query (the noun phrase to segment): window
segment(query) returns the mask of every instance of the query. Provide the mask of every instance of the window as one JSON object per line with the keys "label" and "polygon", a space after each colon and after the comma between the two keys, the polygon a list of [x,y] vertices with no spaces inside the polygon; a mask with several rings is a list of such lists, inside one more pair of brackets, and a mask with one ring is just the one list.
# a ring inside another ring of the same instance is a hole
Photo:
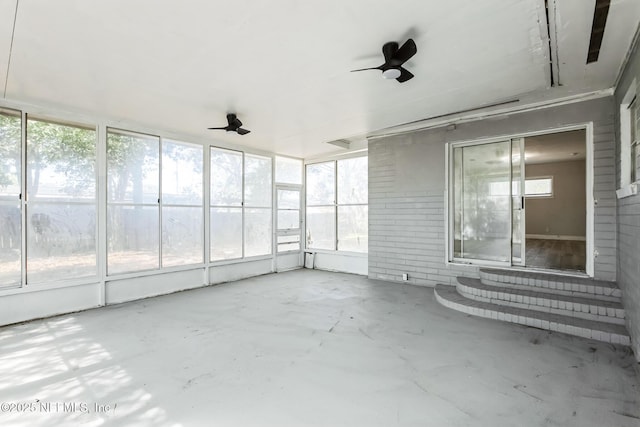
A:
{"label": "window", "polygon": [[241,152],[211,147],[211,162],[210,230],[210,261],[216,261],[271,254],[272,162],[270,158],[245,154]]}
{"label": "window", "polygon": [[159,249],[160,245],[159,218],[159,161],[160,137],[134,133],[112,129],[108,129],[107,136],[107,270],[109,274],[155,269],[160,267]]}
{"label": "window", "polygon": [[336,218],[335,177],[335,162],[330,162],[307,165],[306,170],[306,232],[307,248],[333,250],[337,250],[336,241]]}
{"label": "window", "polygon": [[29,117],[27,121],[27,152],[26,177],[27,187],[25,204],[27,223],[27,283],[34,283],[93,276],[97,273],[96,235],[97,231],[96,192],[96,131],[92,128],[56,123]]}
{"label": "window", "polygon": [[[535,178],[527,178],[525,181],[525,197],[553,197],[553,177],[537,177]],[[508,181],[494,181],[489,183],[489,196],[509,196],[509,185]],[[518,181],[512,181],[512,194],[519,194],[519,187],[520,185]]]}
{"label": "window", "polygon": [[368,157],[363,157],[337,161],[338,174],[337,179],[338,207],[338,222],[337,226],[338,244],[338,250],[344,251],[363,252],[368,252]]}
{"label": "window", "polygon": [[272,254],[272,241],[271,237],[272,223],[272,162],[271,158],[245,154],[244,177],[244,257],[267,255]]}
{"label": "window", "polygon": [[627,91],[620,106],[620,188],[617,193],[618,198],[629,196],[637,193],[637,182],[640,181],[640,101],[637,100],[636,93],[636,81],[634,80]]}
{"label": "window", "polygon": [[349,159],[307,165],[306,171],[307,177],[306,181],[307,187],[306,230],[307,248],[359,252],[368,252],[368,161],[367,156]]}
{"label": "window", "polygon": [[301,160],[276,156],[275,161],[276,199],[276,241],[277,253],[281,253],[293,251],[300,251],[301,247],[301,204],[302,176],[303,164]]}
{"label": "window", "polygon": [[527,178],[525,181],[525,197],[553,197],[553,177],[539,177],[537,178]]}
{"label": "window", "polygon": [[640,109],[638,103],[637,98],[634,99],[629,107],[631,124],[630,125],[630,147],[629,151],[630,161],[630,182],[637,182],[640,178]]}
{"label": "window", "polygon": [[21,244],[22,240],[21,221],[21,163],[21,132],[22,126],[21,113],[9,110],[0,110],[0,286],[13,286],[21,284]]}
{"label": "window", "polygon": [[297,159],[276,156],[275,161],[276,167],[275,180],[277,183],[288,184],[302,185],[302,162]]}
{"label": "window", "polygon": [[204,246],[203,191],[203,147],[175,141],[163,140],[162,145],[162,195],[161,200],[162,212],[162,267],[202,263],[204,259],[203,251]]}

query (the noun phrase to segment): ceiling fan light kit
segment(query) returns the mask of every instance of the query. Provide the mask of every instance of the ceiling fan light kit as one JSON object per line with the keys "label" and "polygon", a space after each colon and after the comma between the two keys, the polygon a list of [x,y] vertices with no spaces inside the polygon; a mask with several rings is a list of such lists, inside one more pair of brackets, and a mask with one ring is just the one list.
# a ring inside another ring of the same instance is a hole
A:
{"label": "ceiling fan light kit", "polygon": [[382,73],[382,74],[385,79],[396,79],[401,76],[401,72],[399,69],[395,68],[391,68],[386,70],[385,69]]}

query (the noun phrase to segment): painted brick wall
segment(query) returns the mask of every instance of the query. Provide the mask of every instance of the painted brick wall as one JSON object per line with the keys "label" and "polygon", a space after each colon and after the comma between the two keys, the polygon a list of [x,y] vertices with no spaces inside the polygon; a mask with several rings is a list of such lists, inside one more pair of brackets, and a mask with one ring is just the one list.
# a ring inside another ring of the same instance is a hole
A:
{"label": "painted brick wall", "polygon": [[[632,344],[636,357],[640,362],[640,194],[618,200],[618,283],[623,292],[623,301],[626,313],[626,319],[627,327],[631,335]],[[635,78],[640,88],[640,47],[636,45],[615,93],[615,109],[617,113],[623,98]],[[617,183],[620,178],[620,148],[619,115],[616,114],[616,149]]]}
{"label": "painted brick wall", "polygon": [[594,197],[597,201],[594,221],[595,249],[599,252],[594,264],[596,278],[615,281],[616,271],[616,225],[614,115],[612,96],[588,101],[512,115],[501,120],[488,120],[462,124],[453,130],[439,129],[420,131],[369,141],[369,278],[402,282],[402,273],[409,273],[409,282],[419,285],[434,286],[438,283],[452,284],[458,274],[477,278],[477,267],[445,264],[445,146],[447,142],[467,141],[496,136],[546,130],[574,124],[593,122],[594,161],[595,174],[593,187]]}

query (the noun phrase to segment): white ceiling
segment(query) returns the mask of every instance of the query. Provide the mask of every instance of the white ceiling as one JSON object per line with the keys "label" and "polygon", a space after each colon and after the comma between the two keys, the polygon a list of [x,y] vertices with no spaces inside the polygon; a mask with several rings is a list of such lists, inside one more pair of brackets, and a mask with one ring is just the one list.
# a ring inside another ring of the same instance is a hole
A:
{"label": "white ceiling", "polygon": [[[612,88],[640,20],[640,0],[612,0],[599,62],[585,66],[594,5],[592,0],[550,0],[556,7],[560,78],[563,88],[550,89],[549,60],[544,0],[450,0],[443,2],[416,0],[365,0],[305,2],[290,0],[220,2],[208,0],[161,1],[157,0],[4,0],[0,4],[0,92],[7,101],[18,101],[85,113],[131,127],[157,129],[201,141],[216,141],[301,157],[311,157],[342,150],[325,142],[344,138],[361,141],[367,134],[396,125],[533,94],[546,97]],[[350,73],[352,69],[376,66],[383,62],[380,48],[387,41],[403,42],[409,37],[415,38],[419,53],[405,65],[416,77],[405,84],[384,80],[377,71]],[[205,128],[226,125],[225,113],[235,111],[251,133],[247,135],[209,131]]]}

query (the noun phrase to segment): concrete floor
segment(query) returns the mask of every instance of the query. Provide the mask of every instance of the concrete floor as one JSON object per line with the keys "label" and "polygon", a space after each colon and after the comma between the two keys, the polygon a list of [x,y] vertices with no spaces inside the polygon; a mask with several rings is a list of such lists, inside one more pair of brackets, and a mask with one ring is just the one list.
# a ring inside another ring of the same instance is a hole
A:
{"label": "concrete floor", "polygon": [[353,275],[306,270],[298,270],[13,326],[0,329],[0,401],[16,405],[1,407],[0,426],[243,426],[611,426],[640,426],[640,385],[633,366],[637,364],[627,348],[469,316],[444,308],[436,303],[432,289],[380,282]]}

